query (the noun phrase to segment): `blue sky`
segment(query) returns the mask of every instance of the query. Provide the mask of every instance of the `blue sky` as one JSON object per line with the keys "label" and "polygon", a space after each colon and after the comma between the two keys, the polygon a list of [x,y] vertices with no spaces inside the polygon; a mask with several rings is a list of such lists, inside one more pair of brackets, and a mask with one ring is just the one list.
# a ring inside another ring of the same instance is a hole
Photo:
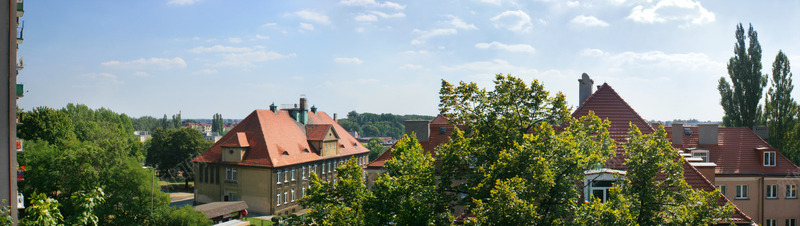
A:
{"label": "blue sky", "polygon": [[643,118],[660,120],[683,119],[720,120],[724,113],[718,103],[717,80],[726,75],[726,63],[733,54],[735,25],[751,23],[758,32],[763,51],[764,73],[771,73],[771,64],[780,48],[788,54],[792,63],[800,61],[799,1],[713,1],[667,0],[637,1],[623,0],[573,1],[540,0],[414,1],[350,0],[334,1],[275,1],[148,0],[144,1],[25,1],[25,40],[18,51],[26,66],[18,78],[28,92],[19,102],[26,111],[37,106],[63,107],[68,103],[82,103],[94,108],[104,107],[136,117],[147,115],[158,117],[182,112],[183,118],[211,118],[215,112],[226,118],[242,118],[255,109],[265,109],[271,104],[295,104],[302,93],[322,111],[344,115],[349,111],[404,114],[437,115],[438,93],[442,78],[451,82],[472,81],[489,88],[495,73],[509,73],[527,80],[538,79],[552,92],[563,92],[571,105],[577,106],[578,80],[583,72],[588,73],[598,86],[607,81]]}

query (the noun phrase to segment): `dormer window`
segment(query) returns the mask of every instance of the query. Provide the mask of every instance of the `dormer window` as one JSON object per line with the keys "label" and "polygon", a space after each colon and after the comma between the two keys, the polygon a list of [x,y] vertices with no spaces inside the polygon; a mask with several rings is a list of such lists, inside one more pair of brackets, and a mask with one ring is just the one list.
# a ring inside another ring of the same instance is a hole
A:
{"label": "dormer window", "polygon": [[776,164],[776,152],[774,151],[765,151],[763,154],[763,166],[775,166]]}
{"label": "dormer window", "polygon": [[693,158],[701,158],[702,160],[702,162],[709,162],[709,152],[706,150],[695,150],[691,152]]}

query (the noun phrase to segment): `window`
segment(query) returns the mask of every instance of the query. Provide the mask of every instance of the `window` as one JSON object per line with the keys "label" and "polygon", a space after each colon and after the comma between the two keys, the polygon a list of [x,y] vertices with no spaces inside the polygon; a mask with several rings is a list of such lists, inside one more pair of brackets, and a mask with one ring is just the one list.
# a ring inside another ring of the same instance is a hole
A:
{"label": "window", "polygon": [[765,151],[763,155],[763,165],[766,166],[775,166],[775,162],[776,154],[774,151]]}
{"label": "window", "polygon": [[796,219],[786,219],[786,221],[785,225],[788,226],[796,226]]}
{"label": "window", "polygon": [[288,178],[289,176],[289,172],[288,170],[284,170],[283,172],[284,182],[287,183],[289,182]]}
{"label": "window", "polygon": [[329,174],[332,170],[332,162],[328,162],[328,172]]}
{"label": "window", "polygon": [[726,193],[726,186],[724,185],[720,185],[716,186],[719,190],[722,195],[725,195]]}
{"label": "window", "polygon": [[779,186],[772,184],[774,185],[767,185],[766,188],[766,198],[771,199],[776,199],[777,197],[777,187]]}
{"label": "window", "polygon": [[287,204],[288,202],[288,191],[285,191],[284,194],[284,204]]}
{"label": "window", "polygon": [[226,181],[236,181],[237,179],[237,175],[236,168],[226,168]]}
{"label": "window", "polygon": [[236,168],[232,168],[232,181],[237,181],[237,170]]}
{"label": "window", "polygon": [[306,179],[306,167],[304,166],[302,166],[302,179]]}
{"label": "window", "polygon": [[442,135],[446,133],[446,127],[440,127],[439,134]]}
{"label": "window", "polygon": [[291,201],[294,202],[295,200],[295,193],[294,189],[291,189]]}
{"label": "window", "polygon": [[291,169],[291,181],[295,181],[295,169]]}
{"label": "window", "polygon": [[302,189],[302,195],[305,196],[306,194],[306,189],[304,186]]}
{"label": "window", "polygon": [[797,186],[793,184],[791,185],[786,185],[786,198],[797,198]]}
{"label": "window", "polygon": [[276,195],[276,206],[280,206],[281,204],[281,196],[280,192],[277,192]]}
{"label": "window", "polygon": [[323,163],[322,164],[322,168],[321,166],[322,170],[321,171],[323,175],[326,173],[325,166],[327,164]]}
{"label": "window", "polygon": [[769,226],[777,226],[777,220],[775,219],[767,219],[766,222],[766,224],[764,225]]}
{"label": "window", "polygon": [[217,179],[215,175],[216,173],[216,167],[214,167],[212,166],[210,170],[210,183],[215,183],[215,179]]}
{"label": "window", "polygon": [[702,160],[702,162],[709,162],[709,152],[707,151],[692,151],[692,157],[697,158],[701,158]]}
{"label": "window", "polygon": [[591,193],[592,197],[594,197],[598,199],[602,202],[606,202],[608,198],[609,192],[608,190],[613,186],[613,182],[611,181],[592,181],[591,184]]}
{"label": "window", "polygon": [[338,168],[338,160],[334,160],[333,169],[335,173],[336,171],[337,166]]}
{"label": "window", "polygon": [[736,185],[736,194],[735,199],[748,199],[748,185]]}
{"label": "window", "polygon": [[276,171],[277,184],[281,184],[281,171],[279,170]]}

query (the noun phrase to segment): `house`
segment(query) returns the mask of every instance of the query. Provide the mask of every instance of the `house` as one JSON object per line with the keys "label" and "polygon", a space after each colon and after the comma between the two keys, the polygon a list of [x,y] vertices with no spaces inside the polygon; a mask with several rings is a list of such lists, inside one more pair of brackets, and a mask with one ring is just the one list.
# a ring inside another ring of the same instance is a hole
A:
{"label": "house", "polygon": [[301,98],[299,107],[279,110],[273,103],[268,110],[255,110],[205,152],[193,159],[195,174],[195,202],[199,204],[224,201],[245,201],[251,212],[269,215],[289,214],[304,210],[297,202],[304,194],[309,186],[311,172],[315,173],[323,180],[336,182],[336,167],[345,161],[354,160],[362,166],[367,163],[369,151],[324,112],[319,111],[313,106],[310,111],[306,109],[305,98]]}
{"label": "house", "polygon": [[201,133],[206,141],[218,142],[222,137],[218,132],[212,132],[209,131],[205,132],[201,132]]}
{"label": "house", "polygon": [[134,131],[134,135],[137,137],[135,138],[141,142],[144,142],[152,137],[149,133],[148,131]]}
{"label": "house", "polygon": [[202,133],[207,132],[211,132],[212,128],[212,125],[208,123],[183,123],[182,126],[185,127],[189,127],[198,131]]}
{"label": "house", "polygon": [[684,151],[686,156],[696,159],[693,163],[726,196],[757,223],[763,225],[795,225],[800,217],[800,200],[797,195],[798,187],[800,183],[800,169],[770,145],[751,129],[742,127],[720,127],[715,124],[700,124],[696,126],[684,126],[680,124],[674,124],[667,128],[673,147]]}

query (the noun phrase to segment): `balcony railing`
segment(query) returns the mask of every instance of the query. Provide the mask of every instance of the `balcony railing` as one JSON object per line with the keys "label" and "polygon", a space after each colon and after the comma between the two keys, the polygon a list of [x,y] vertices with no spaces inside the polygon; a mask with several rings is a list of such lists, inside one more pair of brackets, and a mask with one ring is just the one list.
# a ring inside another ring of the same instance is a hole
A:
{"label": "balcony railing", "polygon": [[18,97],[23,97],[24,95],[24,89],[23,84],[16,84],[16,93]]}
{"label": "balcony railing", "polygon": [[18,1],[16,8],[17,6],[17,17],[21,17],[23,16],[24,10],[23,3],[25,2],[20,1],[19,3]]}

